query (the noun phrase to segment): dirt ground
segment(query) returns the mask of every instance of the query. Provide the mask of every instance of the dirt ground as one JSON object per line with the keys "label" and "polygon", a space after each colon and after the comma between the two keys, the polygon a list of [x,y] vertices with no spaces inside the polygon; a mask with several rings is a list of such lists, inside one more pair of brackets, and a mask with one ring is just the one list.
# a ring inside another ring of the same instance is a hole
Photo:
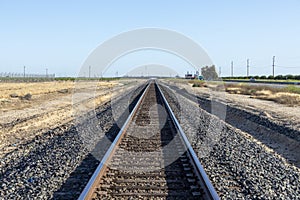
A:
{"label": "dirt ground", "polygon": [[[0,83],[0,157],[17,148],[18,144],[23,143],[46,131],[62,125],[71,121],[75,118],[74,107],[86,112],[104,103],[110,101],[113,97],[126,88],[127,89],[136,85],[137,80],[123,80],[119,81],[81,82],[62,81],[37,83]],[[29,94],[29,98],[25,98],[25,94]],[[75,97],[79,97],[78,99],[74,98],[74,93],[76,93]]]}
{"label": "dirt ground", "polygon": [[[165,83],[178,86],[176,87],[187,90],[189,93],[201,96],[206,96],[217,100],[238,109],[253,113],[255,115],[261,116],[271,121],[293,130],[300,131],[300,105],[291,106],[277,103],[273,101],[264,100],[252,98],[250,95],[232,94],[227,93],[224,91],[213,91],[212,89],[204,87],[193,87],[189,82],[169,80]],[[300,169],[300,145],[299,141],[293,140],[286,136],[270,130],[267,128],[258,126],[257,124],[250,121],[246,122],[239,122],[239,126],[243,126],[249,128],[249,133],[245,132],[243,133],[246,137],[260,145],[269,152],[280,152],[279,158],[282,155],[293,163]],[[253,137],[249,134],[251,132],[256,137]]]}
{"label": "dirt ground", "polygon": [[188,84],[187,82],[175,82],[175,84],[181,88],[185,89],[191,93],[199,95],[208,95],[213,98],[216,98],[228,104],[231,104],[237,107],[249,110],[258,113],[267,117],[273,120],[279,121],[283,124],[294,129],[300,130],[300,106],[298,105],[293,106],[281,104],[271,101],[252,98],[251,95],[231,94],[227,93],[223,91],[219,92],[220,91],[214,91],[209,88],[201,87],[192,87],[192,84]]}

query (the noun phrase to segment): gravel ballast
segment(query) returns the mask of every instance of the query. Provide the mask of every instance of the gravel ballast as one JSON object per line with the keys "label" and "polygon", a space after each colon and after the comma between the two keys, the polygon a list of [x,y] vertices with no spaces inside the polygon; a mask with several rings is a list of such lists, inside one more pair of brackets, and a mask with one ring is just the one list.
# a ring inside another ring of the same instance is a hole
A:
{"label": "gravel ballast", "polygon": [[[300,174],[298,168],[286,162],[286,160],[267,148],[249,134],[227,123],[215,116],[209,113],[194,102],[172,90],[168,87],[162,87],[165,95],[175,113],[179,119],[181,125],[192,145],[197,153],[199,158],[221,199],[296,199],[300,197]],[[244,122],[240,121],[241,125]]]}
{"label": "gravel ballast", "polygon": [[[58,127],[43,134],[38,136],[24,144],[19,144],[16,149],[3,157],[0,162],[0,199],[44,199],[55,198],[76,199],[87,182],[119,129],[115,119],[119,119],[118,123],[122,124],[129,112],[123,112],[129,107],[133,107],[145,85],[140,85],[135,87],[129,91],[123,93],[115,100],[104,104],[92,111],[78,117],[76,121]],[[71,176],[87,159],[90,162],[85,162],[87,168],[82,168],[82,176]],[[67,184],[73,178],[71,186]],[[125,103],[122,99],[126,99]]]}

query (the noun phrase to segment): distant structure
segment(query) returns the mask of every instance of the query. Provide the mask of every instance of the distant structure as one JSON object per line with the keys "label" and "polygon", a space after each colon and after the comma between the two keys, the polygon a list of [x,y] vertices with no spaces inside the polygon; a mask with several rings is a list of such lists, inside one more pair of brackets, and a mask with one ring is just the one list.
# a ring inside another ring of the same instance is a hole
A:
{"label": "distant structure", "polygon": [[199,71],[196,71],[193,75],[191,72],[190,74],[188,70],[187,73],[185,75],[185,79],[196,79],[203,80],[203,77],[199,75]]}
{"label": "distant structure", "polygon": [[193,74],[192,74],[188,72],[185,74],[185,79],[194,79],[194,78]]}
{"label": "distant structure", "polygon": [[13,78],[55,78],[55,74],[48,74],[48,70],[46,73],[47,74],[32,74],[16,73],[4,72],[0,73],[0,77]]}

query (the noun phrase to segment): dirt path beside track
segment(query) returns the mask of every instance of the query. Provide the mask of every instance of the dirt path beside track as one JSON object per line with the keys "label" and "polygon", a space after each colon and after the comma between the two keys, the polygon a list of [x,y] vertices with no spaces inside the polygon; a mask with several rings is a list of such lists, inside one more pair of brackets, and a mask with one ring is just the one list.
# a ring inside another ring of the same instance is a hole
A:
{"label": "dirt path beside track", "polygon": [[[2,83],[0,86],[1,95],[0,108],[0,157],[16,149],[20,143],[25,143],[40,134],[47,131],[55,128],[72,121],[76,116],[74,113],[73,106],[82,107],[86,112],[110,100],[119,93],[125,89],[129,89],[137,82],[134,80],[123,80],[118,82],[117,81],[87,82],[81,83],[75,86],[76,82],[60,82],[38,83]],[[29,93],[33,96],[28,101],[17,97],[12,98],[9,94],[15,94],[19,96],[23,96]],[[73,101],[74,87],[77,91],[77,95],[81,96],[80,101],[75,106]],[[96,86],[98,86],[96,90],[92,89]]]}

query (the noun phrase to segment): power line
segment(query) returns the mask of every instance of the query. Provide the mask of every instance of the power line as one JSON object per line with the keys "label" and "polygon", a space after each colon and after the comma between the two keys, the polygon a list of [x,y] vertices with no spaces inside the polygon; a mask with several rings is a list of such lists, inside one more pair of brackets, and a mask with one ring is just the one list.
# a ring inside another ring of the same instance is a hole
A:
{"label": "power line", "polygon": [[247,59],[247,77],[249,77],[249,59]]}
{"label": "power line", "polygon": [[[292,63],[292,65],[285,66],[287,65],[276,65],[275,60],[276,62],[276,56],[273,56],[272,59],[272,63],[271,65],[272,69],[272,73],[271,75],[275,76],[275,68],[295,69],[300,69],[300,67],[299,62],[295,63],[294,67]],[[254,64],[251,61],[251,68],[255,68],[257,70],[258,68],[263,71],[268,69],[271,66],[267,64],[261,62],[255,63],[256,60],[254,60]],[[243,64],[240,62],[236,63],[236,61],[233,65],[233,61],[231,61],[231,77],[235,76],[234,75],[233,73],[234,69],[234,64],[237,66],[237,70],[239,70],[235,73],[240,73],[239,69],[242,68]],[[247,78],[250,74],[250,59],[247,59]]]}
{"label": "power line", "polygon": [[284,68],[300,68],[300,66],[296,67],[297,66],[290,67],[292,66],[283,66],[275,65],[275,67]]}
{"label": "power line", "polygon": [[285,59],[292,60],[300,60],[300,56],[297,56],[293,57],[285,57]]}
{"label": "power line", "polygon": [[[254,68],[260,68],[262,66],[252,66],[251,64],[251,69]],[[249,68],[250,70],[250,67]],[[249,73],[250,75],[250,72]]]}
{"label": "power line", "polygon": [[91,78],[91,66],[89,66],[89,78]]}
{"label": "power line", "polygon": [[273,77],[275,77],[275,56],[273,56],[273,65],[272,63],[273,69]]}
{"label": "power line", "polygon": [[231,77],[233,77],[233,60],[231,63]]}

